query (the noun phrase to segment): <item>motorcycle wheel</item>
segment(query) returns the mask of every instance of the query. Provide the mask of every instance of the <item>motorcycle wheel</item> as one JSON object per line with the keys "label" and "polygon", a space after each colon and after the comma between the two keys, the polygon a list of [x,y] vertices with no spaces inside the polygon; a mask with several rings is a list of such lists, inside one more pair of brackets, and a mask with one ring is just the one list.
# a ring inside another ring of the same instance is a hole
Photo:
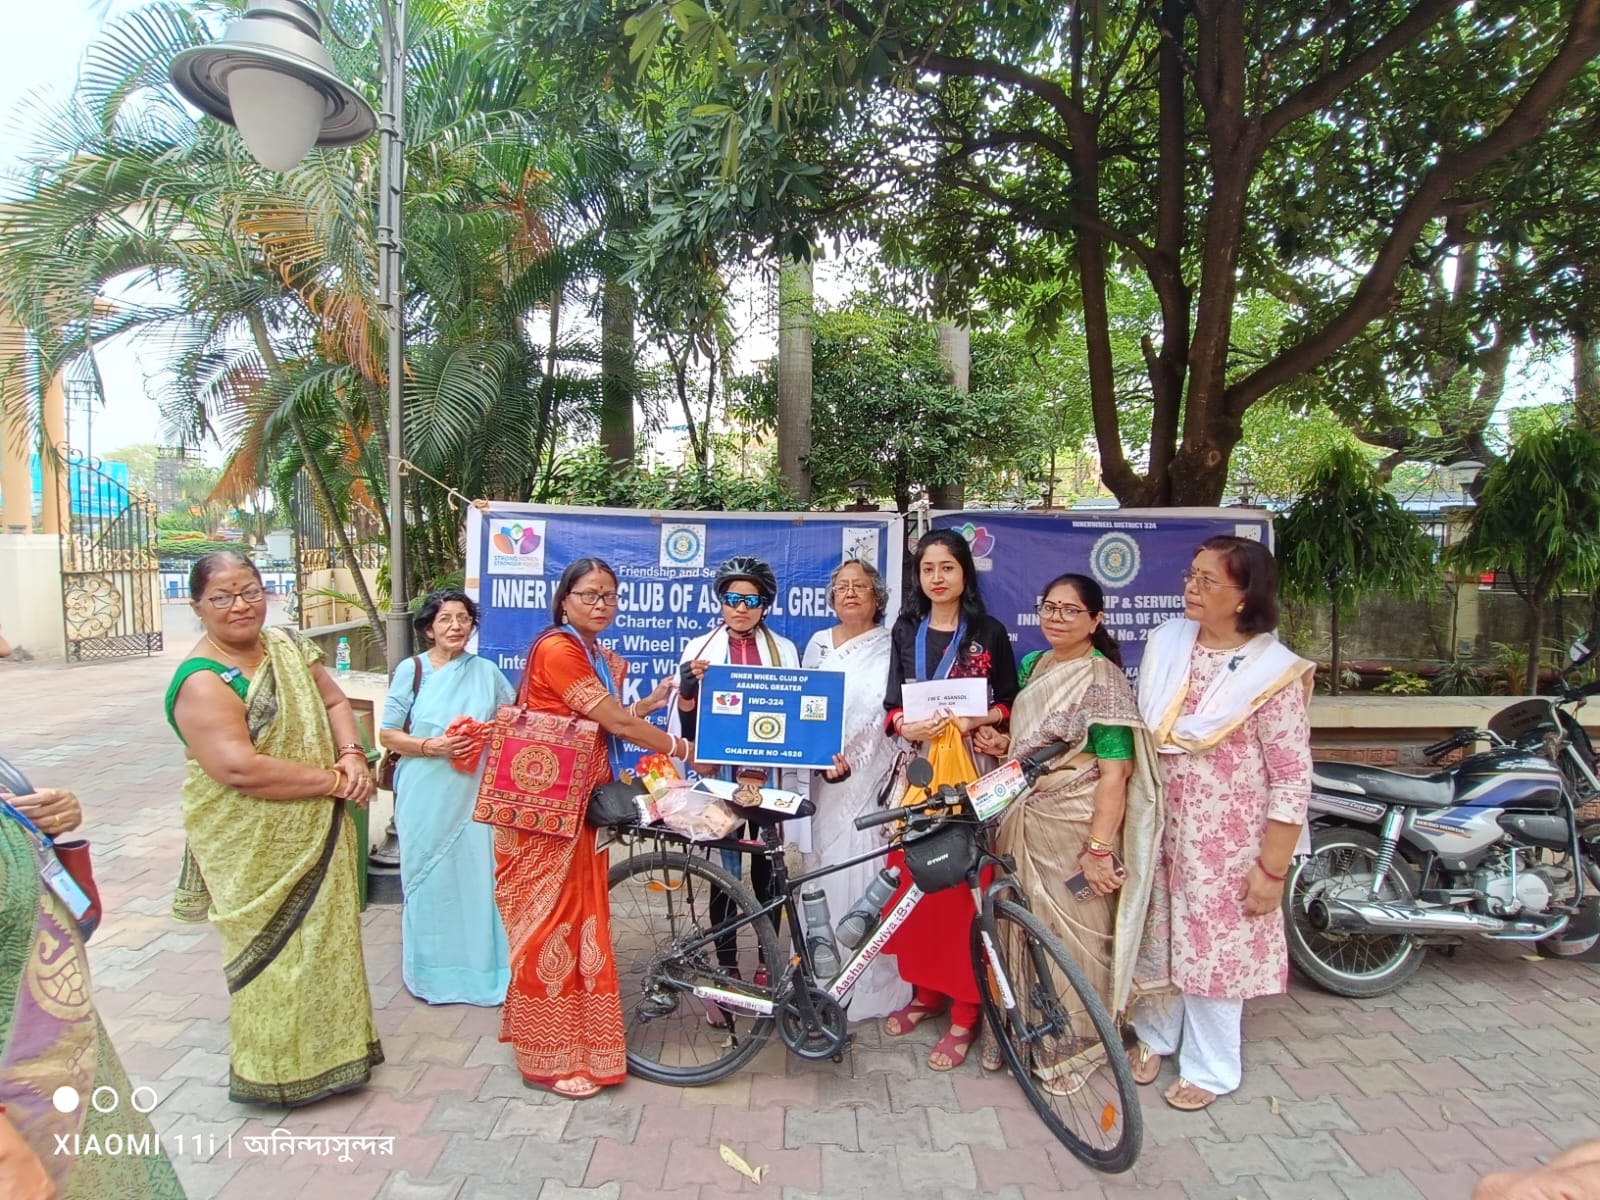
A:
{"label": "motorcycle wheel", "polygon": [[[1307,908],[1313,899],[1368,897],[1381,846],[1381,839],[1363,830],[1334,826],[1313,830],[1311,855],[1294,861],[1284,886],[1284,912],[1289,955],[1295,966],[1319,987],[1344,997],[1367,998],[1391,992],[1419,970],[1426,952],[1412,936],[1389,934],[1331,934],[1318,931],[1310,924]],[[1386,873],[1379,899],[1407,902],[1414,897],[1418,886],[1414,869],[1397,854]]]}

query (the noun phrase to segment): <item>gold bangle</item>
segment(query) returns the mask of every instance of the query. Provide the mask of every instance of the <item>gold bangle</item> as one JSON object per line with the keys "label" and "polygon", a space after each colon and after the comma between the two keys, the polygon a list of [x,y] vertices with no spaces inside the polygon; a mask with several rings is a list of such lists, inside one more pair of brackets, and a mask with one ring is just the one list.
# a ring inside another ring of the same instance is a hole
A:
{"label": "gold bangle", "polygon": [[1114,846],[1109,842],[1103,841],[1092,836],[1087,839],[1087,848],[1092,852],[1096,851],[1108,853],[1114,851]]}
{"label": "gold bangle", "polygon": [[330,795],[338,799],[339,789],[343,782],[343,774],[337,769],[332,767],[331,772],[334,778],[334,785]]}

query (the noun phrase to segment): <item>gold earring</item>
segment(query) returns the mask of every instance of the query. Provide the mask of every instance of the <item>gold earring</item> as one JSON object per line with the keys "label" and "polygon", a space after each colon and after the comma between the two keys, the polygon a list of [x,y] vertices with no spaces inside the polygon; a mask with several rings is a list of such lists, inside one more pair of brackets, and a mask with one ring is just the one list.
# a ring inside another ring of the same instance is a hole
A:
{"label": "gold earring", "polygon": [[1236,606],[1236,613],[1242,613],[1243,609],[1243,604]]}

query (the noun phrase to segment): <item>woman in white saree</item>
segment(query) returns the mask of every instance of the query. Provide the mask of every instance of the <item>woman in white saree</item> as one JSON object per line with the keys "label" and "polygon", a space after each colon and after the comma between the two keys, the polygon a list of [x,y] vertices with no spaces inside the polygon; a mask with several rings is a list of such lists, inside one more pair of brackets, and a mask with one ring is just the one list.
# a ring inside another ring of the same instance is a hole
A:
{"label": "woman in white saree", "polygon": [[[828,600],[840,624],[815,634],[801,658],[803,667],[840,671],[845,675],[844,746],[833,771],[812,773],[810,792],[817,811],[811,819],[811,849],[804,861],[807,872],[842,862],[882,846],[877,830],[856,831],[853,819],[878,808],[895,761],[895,742],[883,736],[883,696],[889,668],[891,636],[880,623],[888,602],[887,586],[872,565],[848,559],[832,571]],[[870,1019],[885,1016],[909,1002],[912,987],[900,978],[893,959],[881,955],[861,978],[851,993],[851,1018]],[[865,891],[884,863],[879,859],[836,872],[817,881],[826,894],[830,913],[838,920]]]}

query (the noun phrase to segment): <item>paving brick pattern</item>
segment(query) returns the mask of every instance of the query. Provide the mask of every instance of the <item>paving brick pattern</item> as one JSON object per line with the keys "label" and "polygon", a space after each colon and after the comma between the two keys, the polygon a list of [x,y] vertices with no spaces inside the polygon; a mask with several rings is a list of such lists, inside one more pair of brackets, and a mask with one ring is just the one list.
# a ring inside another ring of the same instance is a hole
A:
{"label": "paving brick pattern", "polygon": [[[182,757],[161,713],[161,698],[176,657],[77,666],[0,664],[0,749],[41,783],[74,786],[84,802],[108,915],[91,951],[95,999],[133,1079],[161,1097],[154,1116],[192,1197],[365,1200],[707,1200],[714,1197],[942,1198],[1200,1200],[1269,1197],[1296,1200],[1465,1200],[1483,1170],[1531,1164],[1600,1131],[1600,977],[1585,963],[1531,960],[1520,947],[1463,948],[1454,958],[1434,958],[1400,993],[1357,1003],[1306,987],[1246,1005],[1244,1087],[1201,1114],[1177,1114],[1147,1090],[1145,1154],[1129,1174],[1097,1176],[1055,1145],[1008,1078],[982,1076],[974,1054],[963,1070],[939,1076],[922,1065],[932,1032],[894,1041],[862,1025],[856,1050],[842,1065],[791,1060],[774,1042],[745,1073],[713,1089],[677,1090],[634,1081],[580,1104],[524,1089],[497,1035],[497,1013],[460,1006],[429,1008],[401,986],[399,908],[374,906],[363,918],[368,971],[388,1059],[367,1090],[294,1113],[235,1105],[226,1098],[227,1000],[214,933],[172,922],[167,912],[182,843],[177,799]],[[392,1135],[394,1153],[259,1155],[241,1145],[280,1126],[295,1133]],[[719,1159],[722,1144],[767,1170],[759,1187],[741,1178]]]}

